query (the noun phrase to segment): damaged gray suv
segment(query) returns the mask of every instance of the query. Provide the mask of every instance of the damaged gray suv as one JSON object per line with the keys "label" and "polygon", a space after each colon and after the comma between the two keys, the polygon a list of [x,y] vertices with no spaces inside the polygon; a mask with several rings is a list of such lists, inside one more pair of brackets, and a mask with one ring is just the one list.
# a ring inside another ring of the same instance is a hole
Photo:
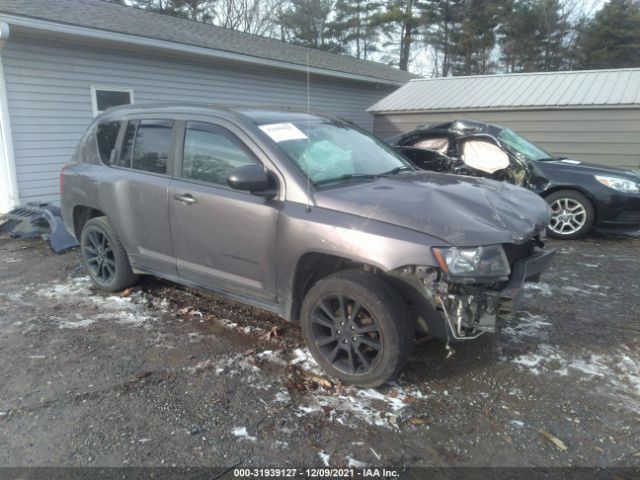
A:
{"label": "damaged gray suv", "polygon": [[139,274],[153,274],[185,285],[201,287],[273,312],[299,324],[312,355],[327,373],[355,385],[379,386],[396,376],[409,356],[416,332],[427,332],[446,341],[469,340],[496,329],[497,320],[508,319],[522,293],[524,281],[537,279],[554,254],[544,250],[541,236],[549,222],[550,210],[545,201],[529,190],[485,179],[417,171],[406,159],[374,137],[344,120],[316,115],[254,109],[225,109],[182,105],[149,107],[127,106],[100,115],[87,130],[71,162],[61,171],[62,211],[66,228],[80,241],[83,260],[92,279],[102,290],[117,291],[135,284]]}

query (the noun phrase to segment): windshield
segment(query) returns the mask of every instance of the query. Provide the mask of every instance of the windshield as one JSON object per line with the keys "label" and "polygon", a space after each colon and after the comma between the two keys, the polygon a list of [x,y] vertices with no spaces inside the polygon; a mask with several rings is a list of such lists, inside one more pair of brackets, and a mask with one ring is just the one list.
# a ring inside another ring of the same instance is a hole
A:
{"label": "windshield", "polygon": [[264,125],[260,127],[310,179],[316,185],[344,181],[371,178],[387,173],[395,173],[404,169],[413,170],[408,162],[391,148],[372,136],[341,122],[329,119],[315,119],[310,121],[299,121]]}
{"label": "windshield", "polygon": [[555,160],[554,156],[550,154],[513,131],[509,129],[503,129],[498,136],[498,137],[506,148],[512,151],[512,153],[521,155],[530,160],[538,161],[551,160]]}

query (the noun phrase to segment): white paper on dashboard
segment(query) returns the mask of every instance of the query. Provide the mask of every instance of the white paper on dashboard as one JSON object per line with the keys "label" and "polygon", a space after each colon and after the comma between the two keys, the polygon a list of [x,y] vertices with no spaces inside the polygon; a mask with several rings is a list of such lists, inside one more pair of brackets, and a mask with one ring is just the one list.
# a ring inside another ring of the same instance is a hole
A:
{"label": "white paper on dashboard", "polygon": [[279,123],[273,124],[263,125],[259,127],[265,133],[273,140],[277,143],[290,140],[307,139],[308,137],[294,125],[291,123]]}

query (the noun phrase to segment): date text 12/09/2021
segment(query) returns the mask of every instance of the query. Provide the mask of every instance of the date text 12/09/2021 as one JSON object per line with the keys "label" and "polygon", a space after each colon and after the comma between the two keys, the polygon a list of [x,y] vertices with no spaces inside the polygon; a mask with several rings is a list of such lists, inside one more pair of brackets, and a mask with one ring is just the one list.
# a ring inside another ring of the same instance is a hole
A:
{"label": "date text 12/09/2021", "polygon": [[237,468],[233,470],[233,478],[338,478],[398,478],[400,474],[397,470],[386,468]]}

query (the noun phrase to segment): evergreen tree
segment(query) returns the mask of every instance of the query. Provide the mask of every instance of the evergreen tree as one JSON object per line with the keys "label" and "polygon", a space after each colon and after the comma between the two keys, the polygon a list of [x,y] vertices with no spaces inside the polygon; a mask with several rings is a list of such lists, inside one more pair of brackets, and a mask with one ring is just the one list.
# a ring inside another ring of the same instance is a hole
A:
{"label": "evergreen tree", "polygon": [[391,40],[384,46],[395,48],[397,52],[397,64],[400,69],[407,71],[411,57],[412,47],[419,35],[419,31],[422,21],[422,10],[424,6],[423,2],[416,0],[387,0],[384,6],[384,11],[376,15],[373,20],[373,24],[380,27],[382,32]]}
{"label": "evergreen tree", "polygon": [[334,37],[345,47],[346,51],[354,53],[356,58],[367,59],[371,52],[377,51],[376,44],[378,40],[378,27],[374,24],[373,19],[382,5],[380,2],[368,0],[337,0],[335,7],[335,19],[332,23],[332,32]]}
{"label": "evergreen tree", "polygon": [[279,20],[281,24],[283,38],[288,41],[308,47],[336,52],[341,52],[343,49],[333,37],[332,25],[330,20],[335,4],[334,0],[290,0],[290,5],[281,14]]}
{"label": "evergreen tree", "polygon": [[631,0],[610,0],[585,27],[578,40],[579,67],[589,69],[640,67],[640,2]]}
{"label": "evergreen tree", "polygon": [[425,43],[433,49],[434,75],[446,77],[451,74],[452,65],[455,63],[455,53],[452,48],[452,37],[460,30],[463,18],[463,6],[464,0],[432,0],[424,6],[423,23],[428,26],[425,38]]}

